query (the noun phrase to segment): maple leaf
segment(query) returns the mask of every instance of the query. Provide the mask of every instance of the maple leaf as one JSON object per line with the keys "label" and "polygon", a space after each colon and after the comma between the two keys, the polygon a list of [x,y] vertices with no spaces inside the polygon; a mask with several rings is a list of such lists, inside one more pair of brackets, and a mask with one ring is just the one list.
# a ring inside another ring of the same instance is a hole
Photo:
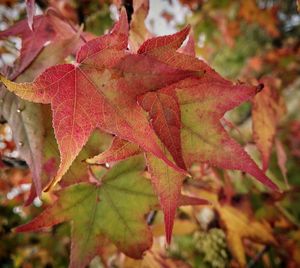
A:
{"label": "maple leaf", "polygon": [[262,156],[263,170],[266,171],[268,167],[277,127],[285,111],[285,107],[283,98],[280,95],[276,88],[277,80],[270,77],[266,77],[261,80],[264,84],[264,89],[255,96],[253,100],[252,116],[253,120],[253,134],[254,140]]}
{"label": "maple leaf", "polygon": [[52,10],[49,10],[45,15],[41,15],[33,17],[33,23],[32,25],[33,29],[30,29],[28,25],[28,21],[25,19],[17,23],[8,29],[4,31],[0,32],[0,39],[6,38],[10,36],[19,36],[22,41],[22,45],[20,53],[20,57],[17,59],[17,63],[15,65],[14,70],[10,77],[13,80],[26,69],[41,51],[48,41],[56,42],[62,39],[68,39],[75,35],[74,30],[68,24],[58,17],[56,13]]}
{"label": "maple leaf", "polygon": [[220,120],[223,116],[225,112],[231,109],[254,96],[258,90],[254,87],[250,87],[243,85],[235,85],[222,79],[218,80],[209,78],[207,76],[202,79],[187,79],[181,83],[177,83],[177,94],[181,110],[182,126],[181,133],[182,147],[185,163],[189,166],[196,162],[206,162],[219,167],[227,169],[235,169],[244,171],[257,178],[260,182],[273,189],[278,190],[277,186],[259,169],[255,163],[243,149],[240,145],[231,138],[221,125]]}
{"label": "maple leaf", "polygon": [[[196,78],[187,78],[162,89],[148,93],[138,98],[139,104],[148,112],[153,128],[173,157],[178,166],[189,167],[198,162],[206,162],[224,168],[242,170],[252,175],[271,188],[277,189],[276,185],[264,174],[244,151],[241,146],[231,139],[222,126],[220,122],[225,112],[254,96],[258,90],[254,87],[249,87],[242,85],[234,85],[222,78],[205,64],[191,56],[194,52],[189,46],[183,49],[184,54],[177,51],[188,33],[188,27],[179,32],[165,38],[158,37],[146,41],[137,53],[148,54],[172,66],[201,72],[205,74]],[[160,160],[147,153],[149,170],[152,176],[152,181],[159,198],[161,206],[164,212],[167,242],[170,242],[174,219],[184,175],[177,172],[164,165]],[[191,37],[189,42],[193,42]]]}
{"label": "maple leaf", "polygon": [[[183,79],[164,88],[157,90],[154,94],[164,94],[172,97],[172,101],[170,98],[166,102],[178,102],[180,113],[177,117],[181,118],[180,135],[172,139],[181,139],[181,148],[185,165],[189,168],[193,163],[206,162],[219,167],[227,169],[234,169],[241,170],[250,174],[272,189],[278,189],[276,185],[260,170],[254,162],[238,143],[231,139],[222,126],[220,122],[226,112],[255,96],[260,88],[239,84],[235,85],[231,82],[224,79],[202,61],[187,54],[179,53],[177,50],[185,38],[188,32],[187,27],[181,31],[164,39],[159,37],[148,40],[142,45],[138,52],[149,55],[173,67],[201,72],[204,74]],[[151,120],[157,120],[157,115],[148,109]],[[169,127],[174,127],[175,125],[165,120]],[[171,152],[172,148],[165,142],[167,149]],[[176,162],[176,155],[172,154]],[[179,133],[173,130],[173,134]],[[159,115],[163,118],[163,113]],[[166,131],[164,135],[169,135]],[[163,142],[164,137],[160,137]]]}
{"label": "maple leaf", "polygon": [[[166,147],[165,151],[166,155],[170,152],[178,166],[185,168],[185,164],[182,156],[180,132],[181,126],[180,110],[175,91],[160,90],[156,92],[150,92],[138,98],[139,103],[149,114],[152,126]],[[155,190],[158,195],[161,207],[164,213],[165,230],[167,243],[171,242],[172,233],[176,210],[179,205],[182,183],[185,178],[184,174],[180,173],[166,165],[159,159],[147,152],[147,162],[153,185]],[[188,27],[181,32],[171,36],[164,42],[164,46],[157,48],[152,46],[153,40],[159,40],[156,38],[147,42],[151,45],[143,45],[148,47],[140,50],[140,52],[151,51],[155,53],[155,49],[169,50],[173,48],[174,50],[178,48],[186,36]],[[187,45],[180,50],[189,55],[194,55],[193,47],[194,48],[193,38],[191,36],[188,40]]]}
{"label": "maple leaf", "polygon": [[175,91],[171,92],[160,90],[157,92],[150,92],[143,95],[138,98],[139,103],[149,115],[151,119],[151,124],[153,128],[173,157],[178,166],[185,169],[185,165],[182,156],[180,134],[181,121],[180,116],[180,109],[175,95]]}
{"label": "maple leaf", "polygon": [[[0,113],[8,122],[13,131],[13,136],[20,154],[20,157],[24,159],[29,166],[31,170],[33,178],[32,193],[32,197],[40,195],[41,191],[42,151],[44,147],[44,141],[45,129],[43,125],[43,117],[40,105],[20,99],[19,97],[8,91],[2,86],[0,88],[0,98],[2,102],[0,106]],[[17,82],[32,81],[37,75],[48,67],[54,64],[60,63],[66,56],[70,54],[79,41],[78,35],[73,35],[73,37],[57,41],[44,48],[43,50],[32,63],[29,68],[24,71],[16,80]],[[29,204],[32,200],[30,197],[25,204]]]}
{"label": "maple leaf", "polygon": [[57,193],[58,197],[57,201],[29,223],[16,228],[16,232],[21,232],[37,230],[55,225],[64,221],[71,221],[72,227],[72,233],[71,258],[70,267],[84,267],[98,252],[103,244],[104,237],[110,240],[122,251],[129,256],[135,258],[141,258],[144,251],[152,246],[152,237],[150,229],[147,225],[144,216],[152,207],[156,206],[157,202],[150,183],[142,174],[145,167],[144,158],[138,155],[117,164],[101,178],[100,184],[82,183],[73,185],[62,190]]}
{"label": "maple leaf", "polygon": [[194,74],[193,72],[173,68],[145,55],[133,55],[126,52],[128,37],[128,25],[125,11],[123,11],[119,21],[114,27],[111,33],[90,41],[83,46],[77,54],[77,63],[54,66],[48,69],[32,83],[15,84],[1,76],[1,80],[9,90],[14,92],[21,97],[28,100],[41,103],[50,103],[53,111],[53,124],[60,151],[61,159],[60,169],[48,189],[61,179],[84,144],[94,128],[98,127],[106,132],[111,133],[137,144],[146,151],[151,152],[173,167],[178,169],[173,163],[167,159],[158,143],[158,139],[151,127],[143,111],[136,101],[137,96],[164,86]]}
{"label": "maple leaf", "polygon": [[[159,198],[159,202],[164,214],[166,240],[170,245],[176,209],[180,206],[191,205],[198,205],[209,204],[206,200],[183,195],[181,193],[182,182],[185,178],[185,174],[177,171],[168,165],[163,161],[150,153],[146,153],[146,155],[148,170],[151,176],[151,181],[156,193]],[[87,163],[92,164],[103,164],[109,162],[114,162],[141,153],[140,149],[137,145],[115,137],[110,147],[102,153],[90,159],[87,159]],[[171,158],[170,154],[164,147],[166,155]]]}
{"label": "maple leaf", "polygon": [[221,221],[225,228],[227,232],[227,239],[230,250],[241,266],[242,267],[246,267],[246,261],[245,252],[243,244],[243,239],[247,239],[246,238],[255,242],[266,244],[276,245],[277,243],[272,233],[272,230],[269,225],[265,222],[261,222],[251,219],[241,211],[231,206],[227,205],[222,206],[218,204],[216,208],[220,216]]}
{"label": "maple leaf", "polygon": [[[186,48],[182,49],[184,54],[177,51],[189,32],[189,28],[187,27],[176,34],[164,37],[158,37],[147,40],[139,49],[138,53],[150,55],[171,66],[200,72],[205,75],[192,78],[188,78],[156,91],[152,91],[138,97],[139,104],[148,113],[153,128],[166,148],[164,153],[168,156],[168,150],[178,166],[185,168],[185,164],[190,167],[197,162],[206,162],[226,169],[238,169],[249,173],[266,185],[273,189],[277,189],[276,185],[263,173],[246,153],[239,144],[232,140],[223,128],[220,122],[225,112],[254,96],[257,92],[258,88],[241,85],[236,85],[222,78],[203,62],[191,56],[195,53],[191,48],[192,38],[190,37]],[[180,191],[185,175],[167,166],[152,154],[146,154],[149,171],[165,217],[167,242],[170,242],[174,218],[180,195]],[[122,156],[127,154],[122,149]]]}
{"label": "maple leaf", "polygon": [[[147,111],[151,120],[151,125],[160,138],[163,143],[171,154],[174,160],[179,167],[185,168],[185,164],[182,156],[180,130],[181,126],[180,109],[175,90],[176,82],[171,89],[161,89],[154,92],[149,92],[138,97],[139,104],[146,111]],[[179,53],[176,51],[182,44],[189,32],[190,28],[189,26],[177,33],[172,35],[152,38],[144,42],[137,52],[144,55],[150,55],[158,59],[163,62],[176,68],[185,69],[198,72],[198,76],[202,74],[204,69],[202,62],[198,61],[192,56],[189,55],[194,53],[189,47],[193,40],[189,37],[188,47],[184,53]]]}

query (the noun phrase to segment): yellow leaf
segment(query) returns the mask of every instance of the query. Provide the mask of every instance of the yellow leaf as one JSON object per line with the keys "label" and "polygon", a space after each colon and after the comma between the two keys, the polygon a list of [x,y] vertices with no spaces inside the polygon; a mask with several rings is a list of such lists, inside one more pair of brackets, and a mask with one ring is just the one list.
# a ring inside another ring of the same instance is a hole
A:
{"label": "yellow leaf", "polygon": [[220,216],[221,221],[225,228],[227,232],[227,240],[229,248],[232,254],[237,260],[242,268],[246,265],[245,250],[243,244],[243,239],[247,238],[252,241],[265,244],[276,244],[277,242],[272,234],[272,230],[267,223],[250,219],[250,218],[241,211],[235,208],[228,205],[223,206],[219,205],[216,208]]}

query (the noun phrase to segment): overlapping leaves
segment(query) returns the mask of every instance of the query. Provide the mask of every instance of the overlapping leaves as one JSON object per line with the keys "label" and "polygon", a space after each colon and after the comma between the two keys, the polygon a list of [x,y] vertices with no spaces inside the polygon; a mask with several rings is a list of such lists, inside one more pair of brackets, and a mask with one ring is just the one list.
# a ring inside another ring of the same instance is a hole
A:
{"label": "overlapping leaves", "polygon": [[144,216],[147,212],[157,204],[157,200],[153,192],[150,182],[143,175],[145,164],[142,156],[136,156],[119,163],[102,177],[98,183],[79,183],[66,188],[58,192],[58,200],[30,223],[17,228],[18,232],[37,230],[44,228],[49,227],[64,221],[71,221],[72,225],[72,235],[71,260],[70,267],[83,267],[98,253],[106,238],[115,243],[117,247],[128,255],[135,258],[140,258],[143,252],[151,246],[152,242],[152,236],[150,230],[145,221]]}
{"label": "overlapping leaves", "polygon": [[[165,222],[168,243],[171,238],[172,228],[176,209],[180,203],[181,187],[190,167],[197,162],[206,163],[228,169],[238,169],[250,174],[272,189],[278,189],[275,185],[258,167],[238,143],[231,139],[220,123],[225,112],[252,98],[258,91],[256,87],[233,83],[224,79],[202,61],[194,57],[192,52],[185,54],[186,48],[178,51],[189,32],[188,26],[177,34],[149,39],[142,44],[136,54],[127,50],[128,42],[128,25],[125,11],[122,11],[119,21],[109,34],[93,39],[82,46],[77,55],[75,64],[66,64],[53,66],[40,75],[34,82],[18,84],[1,77],[2,81],[10,91],[27,100],[40,103],[50,103],[53,115],[53,127],[59,147],[61,162],[57,174],[47,188],[48,190],[60,180],[67,171],[95,128],[99,128],[105,132],[115,135],[116,137],[109,151],[88,161],[94,163],[102,163],[105,158],[109,162],[119,160],[142,151],[146,152],[148,167],[154,187],[165,215]],[[62,204],[69,191],[86,186],[75,185],[63,191],[56,204]],[[81,216],[81,211],[77,210],[73,213]],[[128,253],[126,246],[120,248]],[[60,222],[68,218],[60,218]],[[106,229],[104,234],[110,233]]]}

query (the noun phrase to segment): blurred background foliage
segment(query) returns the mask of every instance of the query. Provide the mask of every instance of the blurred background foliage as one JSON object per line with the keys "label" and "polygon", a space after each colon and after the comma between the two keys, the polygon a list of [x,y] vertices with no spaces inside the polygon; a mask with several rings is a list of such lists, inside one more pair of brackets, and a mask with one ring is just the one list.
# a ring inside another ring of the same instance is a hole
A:
{"label": "blurred background foliage", "polygon": [[[132,260],[119,252],[109,243],[91,263],[89,267],[210,267],[214,268],[229,267],[300,267],[300,79],[300,16],[297,1],[293,0],[152,0],[146,23],[147,28],[151,35],[172,33],[190,23],[196,46],[196,54],[224,76],[235,81],[253,84],[264,83],[265,100],[261,97],[256,99],[251,103],[246,103],[226,115],[226,121],[222,122],[227,129],[246,149],[251,156],[262,166],[262,152],[253,134],[253,118],[257,117],[264,124],[271,124],[274,134],[271,138],[270,154],[267,173],[282,189],[283,193],[270,193],[243,173],[232,171],[222,171],[205,165],[193,167],[193,178],[186,181],[185,186],[186,192],[204,197],[214,202],[215,206],[180,208],[175,222],[173,243],[166,249],[164,245],[163,230],[163,219],[160,212],[154,212],[149,216],[148,223],[152,226],[155,238],[153,247],[141,261]],[[12,229],[34,217],[54,198],[50,195],[44,196],[43,200],[36,199],[33,206],[23,206],[30,188],[31,176],[26,164],[18,155],[8,124],[1,118],[0,134],[0,267],[67,267],[70,246],[69,225],[63,224],[41,233],[15,234]],[[40,13],[50,6],[56,9],[73,24],[84,24],[84,31],[91,36],[104,34],[111,27],[117,16],[117,10],[124,4],[130,15],[133,11],[132,1],[81,0],[38,0],[36,4]],[[25,3],[14,0],[0,0],[0,30],[4,30],[26,16]],[[19,54],[20,41],[16,38],[0,41],[1,65],[11,64]],[[271,107],[271,113],[277,116],[270,118],[270,111],[265,107]],[[262,118],[267,113],[268,122]]]}

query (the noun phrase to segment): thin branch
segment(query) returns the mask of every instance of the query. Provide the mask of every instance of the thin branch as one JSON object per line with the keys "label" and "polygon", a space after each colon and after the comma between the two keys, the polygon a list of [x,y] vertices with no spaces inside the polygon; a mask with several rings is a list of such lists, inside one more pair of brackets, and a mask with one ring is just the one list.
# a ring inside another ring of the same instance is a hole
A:
{"label": "thin branch", "polygon": [[256,265],[258,262],[262,257],[270,248],[268,245],[264,247],[254,258],[250,260],[246,267],[248,268],[252,268],[257,266]]}

